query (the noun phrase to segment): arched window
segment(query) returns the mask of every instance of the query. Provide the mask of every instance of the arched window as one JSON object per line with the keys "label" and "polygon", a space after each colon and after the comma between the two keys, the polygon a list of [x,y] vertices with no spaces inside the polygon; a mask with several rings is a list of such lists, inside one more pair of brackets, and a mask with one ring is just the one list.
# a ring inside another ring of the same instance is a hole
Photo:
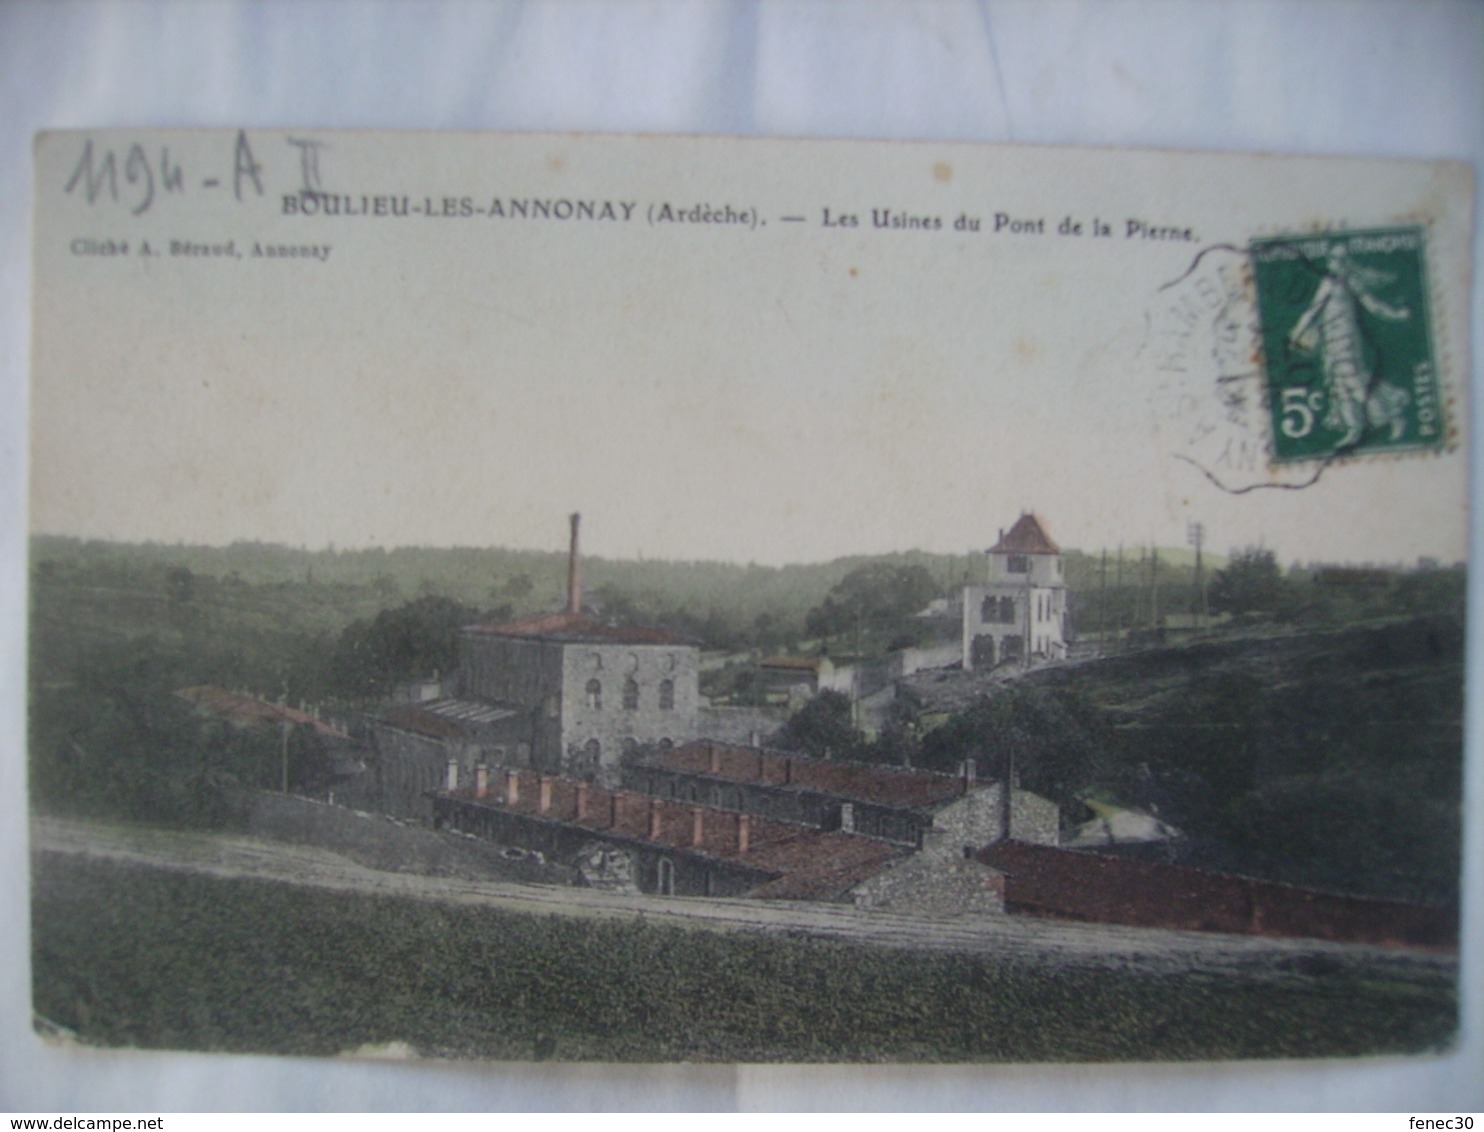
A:
{"label": "arched window", "polygon": [[626,755],[632,755],[638,751],[638,741],[632,737],[627,737],[622,740],[622,752]]}
{"label": "arched window", "polygon": [[600,681],[595,678],[588,681],[586,687],[586,694],[587,706],[591,709],[600,710],[602,706],[602,687]]}
{"label": "arched window", "polygon": [[623,707],[627,710],[637,710],[639,703],[639,684],[632,678],[627,678],[624,684],[623,691]]}
{"label": "arched window", "polygon": [[584,760],[588,770],[596,770],[600,762],[601,754],[601,743],[595,738],[587,741],[583,748]]}
{"label": "arched window", "polygon": [[673,710],[675,706],[675,692],[673,680],[666,679],[661,682],[659,688],[659,709],[664,710]]}
{"label": "arched window", "polygon": [[998,606],[997,599],[991,596],[987,596],[982,599],[980,614],[981,623],[989,623],[995,621],[997,617]]}
{"label": "arched window", "polygon": [[661,739],[657,745],[658,749],[661,751],[670,751],[674,746],[673,741],[667,737]]}

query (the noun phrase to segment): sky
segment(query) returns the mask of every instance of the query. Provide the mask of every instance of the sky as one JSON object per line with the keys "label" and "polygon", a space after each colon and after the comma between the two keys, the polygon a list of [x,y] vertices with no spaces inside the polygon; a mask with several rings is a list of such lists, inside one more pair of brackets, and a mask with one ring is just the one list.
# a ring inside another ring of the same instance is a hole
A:
{"label": "sky", "polygon": [[[569,511],[583,512],[586,550],[604,556],[782,563],[915,549],[956,554],[986,546],[1025,509],[1037,511],[1062,546],[1185,545],[1190,522],[1203,522],[1213,552],[1264,544],[1286,561],[1453,561],[1464,555],[1466,457],[1457,438],[1443,454],[1367,456],[1321,469],[1302,468],[1221,470],[1225,488],[1284,482],[1234,494],[1208,478],[1217,439],[1262,447],[1270,434],[1252,361],[1255,309],[1239,249],[1255,236],[1428,221],[1433,337],[1445,389],[1460,383],[1465,257],[1445,237],[1467,222],[1468,177],[1458,166],[891,143],[221,132],[53,134],[38,147],[31,527],[38,533],[218,544],[247,539],[319,546],[480,545],[560,549]],[[587,202],[592,217],[517,217],[514,201]],[[1238,386],[1252,398],[1245,419],[1229,421],[1220,397]]]}

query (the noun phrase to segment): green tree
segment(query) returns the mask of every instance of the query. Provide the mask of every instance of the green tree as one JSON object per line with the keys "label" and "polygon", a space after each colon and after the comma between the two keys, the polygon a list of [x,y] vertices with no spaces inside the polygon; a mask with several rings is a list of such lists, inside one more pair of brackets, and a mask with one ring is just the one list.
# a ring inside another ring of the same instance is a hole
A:
{"label": "green tree", "polygon": [[814,697],[785,724],[776,741],[780,749],[797,751],[818,757],[833,757],[852,758],[860,755],[865,745],[864,736],[852,723],[852,706],[850,698],[842,692],[826,690]]}
{"label": "green tree", "polygon": [[1228,566],[1214,574],[1209,589],[1209,603],[1212,611],[1237,614],[1249,612],[1273,612],[1283,603],[1285,584],[1273,551],[1256,546],[1232,553]]}

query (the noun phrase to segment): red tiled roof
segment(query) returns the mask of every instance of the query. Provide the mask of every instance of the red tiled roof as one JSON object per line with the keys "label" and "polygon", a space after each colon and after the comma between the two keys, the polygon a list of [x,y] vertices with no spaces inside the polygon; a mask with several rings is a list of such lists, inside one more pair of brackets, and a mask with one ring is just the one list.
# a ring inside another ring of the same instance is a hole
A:
{"label": "red tiled roof", "polygon": [[346,739],[350,736],[308,713],[279,704],[231,692],[214,685],[201,685],[178,690],[173,694],[194,705],[199,711],[242,724],[287,724],[309,726],[319,733],[331,738]]}
{"label": "red tiled roof", "polygon": [[[680,853],[691,853],[721,859],[774,876],[751,895],[776,899],[828,899],[839,896],[904,854],[904,849],[881,841],[849,833],[831,832],[679,800],[663,799],[628,791],[612,791],[587,783],[584,816],[577,816],[578,780],[560,776],[543,776],[529,770],[516,771],[518,798],[512,805],[504,802],[506,770],[491,768],[486,796],[478,799],[471,787],[443,793],[439,796],[592,830],[596,834],[650,842]],[[739,825],[744,816],[748,826],[748,849],[739,852]],[[549,805],[543,811],[540,801],[543,780],[550,792]],[[702,822],[699,843],[695,837],[696,813]],[[658,826],[651,837],[652,814]]]}
{"label": "red tiled roof", "polygon": [[579,643],[605,643],[647,645],[691,645],[691,641],[671,631],[650,627],[609,625],[580,613],[560,611],[504,622],[496,622],[465,627],[465,631]]}
{"label": "red tiled roof", "polygon": [[[651,765],[676,772],[706,775],[731,781],[810,790],[858,802],[911,808],[940,806],[963,795],[963,780],[957,776],[845,761],[820,760],[801,755],[762,751],[755,748],[698,741],[655,755]],[[716,769],[712,768],[714,754]]]}
{"label": "red tiled roof", "polygon": [[1024,513],[996,545],[990,548],[989,553],[1042,554],[1056,555],[1061,553],[1060,549],[1047,533],[1041,520],[1033,514]]}

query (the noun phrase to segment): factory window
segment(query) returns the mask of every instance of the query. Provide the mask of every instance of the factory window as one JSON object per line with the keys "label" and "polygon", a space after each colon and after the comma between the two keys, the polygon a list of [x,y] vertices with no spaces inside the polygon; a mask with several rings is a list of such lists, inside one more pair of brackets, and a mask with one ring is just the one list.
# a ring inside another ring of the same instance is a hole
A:
{"label": "factory window", "polygon": [[587,706],[591,709],[600,710],[602,706],[602,689],[601,682],[596,679],[592,679],[587,682],[586,689],[586,696]]}
{"label": "factory window", "polygon": [[1008,556],[1006,568],[1008,573],[1021,574],[1025,574],[1029,572],[1029,565],[1028,556],[1012,554]]}
{"label": "factory window", "polygon": [[668,679],[661,682],[659,689],[659,707],[663,710],[673,710],[675,706],[675,689],[673,681]]}
{"label": "factory window", "polygon": [[639,686],[636,680],[630,678],[625,681],[623,692],[623,707],[627,710],[637,710],[639,703]]}

